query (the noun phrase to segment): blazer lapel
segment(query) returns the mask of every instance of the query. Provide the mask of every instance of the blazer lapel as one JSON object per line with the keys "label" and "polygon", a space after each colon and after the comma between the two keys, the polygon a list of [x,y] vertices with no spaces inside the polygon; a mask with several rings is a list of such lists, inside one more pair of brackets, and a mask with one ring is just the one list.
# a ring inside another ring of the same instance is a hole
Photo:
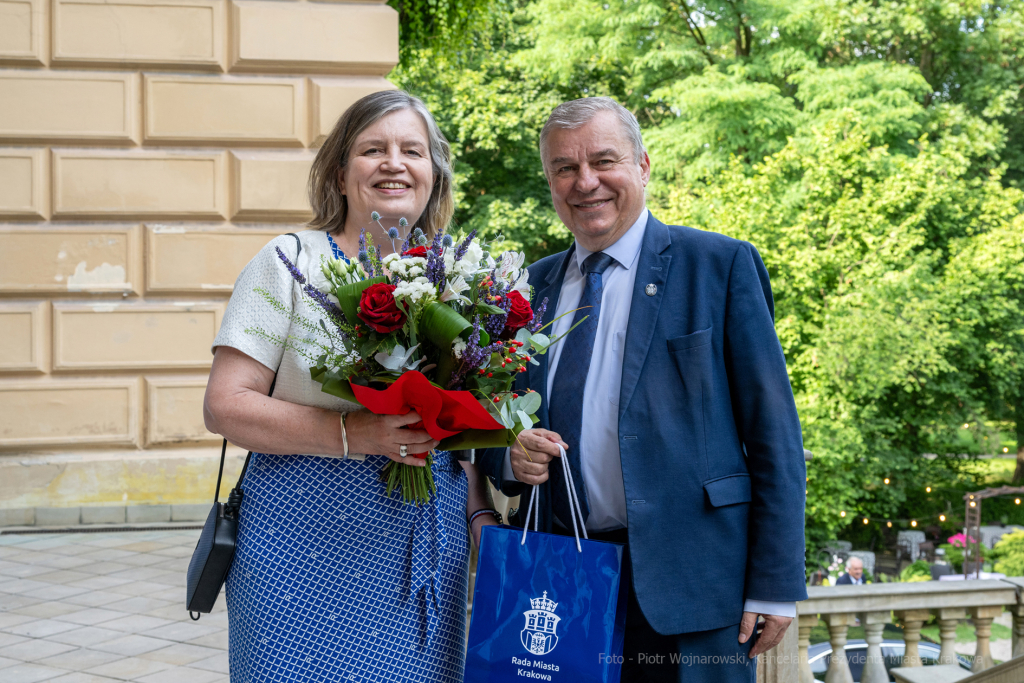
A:
{"label": "blazer lapel", "polygon": [[[546,296],[548,305],[542,320],[544,325],[548,325],[554,319],[566,269],[575,250],[575,243],[563,255],[561,261],[555,264],[549,271],[541,284],[536,287],[532,305],[535,310]],[[537,357],[538,365],[529,364],[527,373],[528,386],[539,392],[542,398],[542,404],[537,416],[540,425],[547,429],[548,423],[548,410],[547,379],[550,351]],[[548,335],[551,331],[549,327],[543,332]]]}
{"label": "blazer lapel", "polygon": [[[620,392],[619,413],[620,420],[629,404],[640,377],[657,324],[659,310],[665,294],[671,255],[664,253],[671,244],[668,228],[650,214],[638,262],[625,344]],[[647,289],[652,286],[653,295]]]}

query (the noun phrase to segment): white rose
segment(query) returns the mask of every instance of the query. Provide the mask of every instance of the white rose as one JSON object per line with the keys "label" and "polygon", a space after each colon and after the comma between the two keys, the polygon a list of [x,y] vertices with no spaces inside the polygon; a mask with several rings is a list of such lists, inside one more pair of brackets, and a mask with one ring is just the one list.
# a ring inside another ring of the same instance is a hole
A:
{"label": "white rose", "polygon": [[312,268],[310,274],[309,281],[312,286],[319,291],[326,294],[330,294],[333,290],[333,283],[324,274],[321,268]]}
{"label": "white rose", "polygon": [[453,343],[452,349],[455,357],[461,359],[463,353],[467,347],[467,343],[460,338],[456,338],[456,339]]}
{"label": "white rose", "polygon": [[479,268],[479,264],[484,255],[483,250],[475,240],[469,244],[469,246],[461,262],[472,264],[474,271]]}

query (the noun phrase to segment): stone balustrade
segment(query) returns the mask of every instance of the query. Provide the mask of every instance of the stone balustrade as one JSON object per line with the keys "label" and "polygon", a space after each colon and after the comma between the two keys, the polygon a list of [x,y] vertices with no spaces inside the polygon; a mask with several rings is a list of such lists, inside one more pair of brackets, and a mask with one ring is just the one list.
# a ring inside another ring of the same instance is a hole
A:
{"label": "stone balustrade", "polygon": [[858,617],[868,646],[860,683],[885,683],[889,681],[882,652],[883,629],[894,617],[903,627],[906,648],[902,667],[922,666],[918,650],[922,627],[933,614],[939,624],[941,642],[940,663],[956,664],[955,640],[957,622],[969,617],[975,625],[977,644],[973,671],[978,672],[992,668],[994,663],[990,651],[991,624],[1006,607],[1012,612],[1013,626],[1012,654],[1014,658],[1024,655],[1024,577],[998,580],[934,581],[915,583],[882,583],[856,586],[808,587],[808,600],[799,603],[795,638],[790,634],[758,664],[758,682],[797,681],[801,683],[815,683],[808,659],[811,630],[822,620],[828,625],[833,654],[825,678],[826,683],[854,683],[845,653],[848,631]]}

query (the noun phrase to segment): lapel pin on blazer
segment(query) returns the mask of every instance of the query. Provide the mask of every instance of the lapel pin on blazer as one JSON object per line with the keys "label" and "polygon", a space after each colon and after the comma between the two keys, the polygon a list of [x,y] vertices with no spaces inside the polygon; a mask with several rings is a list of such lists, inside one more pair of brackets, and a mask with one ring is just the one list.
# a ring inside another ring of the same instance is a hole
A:
{"label": "lapel pin on blazer", "polygon": [[655,296],[657,292],[657,286],[652,283],[647,285],[646,284],[645,293],[649,296]]}

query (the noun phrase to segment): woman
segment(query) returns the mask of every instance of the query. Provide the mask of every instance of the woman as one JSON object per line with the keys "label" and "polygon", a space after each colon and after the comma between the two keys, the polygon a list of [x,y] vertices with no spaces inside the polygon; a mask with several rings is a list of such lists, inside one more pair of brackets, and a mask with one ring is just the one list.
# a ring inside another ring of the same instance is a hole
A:
{"label": "woman", "polygon": [[[355,681],[462,682],[464,662],[468,545],[466,513],[490,508],[485,481],[470,464],[459,463],[443,451],[434,458],[435,500],[423,506],[405,505],[397,492],[387,498],[378,475],[388,460],[422,467],[426,461],[404,455],[428,452],[439,444],[424,431],[406,428],[420,419],[418,415],[379,416],[323,392],[310,378],[307,359],[272,339],[306,335],[293,317],[318,318],[276,255],[277,246],[291,259],[299,249],[294,237],[285,235],[274,239],[242,270],[214,345],[215,354],[204,406],[207,428],[254,453],[244,480],[236,553],[227,582],[231,679],[238,682],[285,681]],[[315,158],[310,177],[310,197],[315,215],[310,230],[297,234],[301,245],[296,264],[306,275],[318,268],[322,257],[355,258],[363,227],[387,255],[393,244],[370,214],[377,211],[384,226],[397,226],[403,217],[430,236],[447,225],[453,212],[449,146],[423,102],[399,90],[365,96],[346,111]],[[497,513],[474,518],[472,531],[478,539],[482,525],[495,523]],[[266,295],[284,303],[293,316],[274,310]]]}

